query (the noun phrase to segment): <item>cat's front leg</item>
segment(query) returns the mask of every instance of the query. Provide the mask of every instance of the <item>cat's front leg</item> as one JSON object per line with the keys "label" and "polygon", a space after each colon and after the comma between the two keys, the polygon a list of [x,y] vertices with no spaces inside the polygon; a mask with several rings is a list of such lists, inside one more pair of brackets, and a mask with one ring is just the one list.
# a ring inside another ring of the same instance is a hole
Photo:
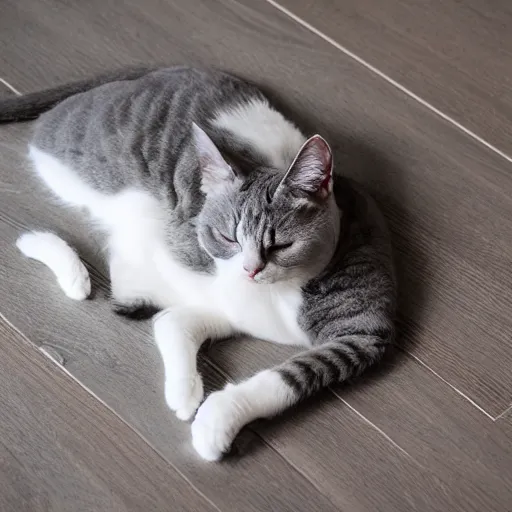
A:
{"label": "cat's front leg", "polygon": [[224,389],[211,394],[200,407],[192,425],[192,442],[197,452],[206,460],[218,460],[230,447],[232,442],[242,427],[255,419],[272,417],[325,387],[341,382],[358,374],[379,360],[392,339],[392,328],[383,324],[376,334],[363,332],[358,334],[335,337],[321,344],[294,356],[273,369],[261,371],[245,381],[235,385],[228,384]]}
{"label": "cat's front leg", "polygon": [[294,393],[283,380],[279,373],[273,370],[264,370],[241,384],[227,384],[225,388],[210,394],[199,409],[192,425],[192,442],[195,449],[203,459],[211,461],[219,460],[229,449],[234,439],[243,426],[258,418],[274,416],[284,409],[290,406],[295,400]]}
{"label": "cat's front leg", "polygon": [[235,333],[225,318],[216,315],[189,308],[172,308],[163,311],[154,318],[154,336],[163,360],[165,373],[165,395],[168,406],[174,411],[179,419],[186,420],[193,416],[203,398],[203,387],[202,380],[197,371],[197,354],[202,344],[208,339],[215,339],[224,338]]}

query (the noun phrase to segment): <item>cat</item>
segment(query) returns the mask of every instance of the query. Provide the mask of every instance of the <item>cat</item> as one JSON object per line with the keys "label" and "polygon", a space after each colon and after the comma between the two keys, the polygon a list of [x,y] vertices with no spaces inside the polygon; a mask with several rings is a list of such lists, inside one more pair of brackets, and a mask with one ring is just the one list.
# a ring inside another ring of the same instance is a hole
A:
{"label": "cat", "polygon": [[[116,312],[137,318],[160,311],[153,318],[154,336],[165,367],[165,397],[168,405],[182,421],[192,418],[192,445],[204,460],[218,460],[227,452],[240,429],[254,419],[271,417],[329,386],[343,382],[378,362],[393,341],[396,292],[390,237],[379,208],[357,183],[333,173],[333,156],[329,145],[319,134],[308,138],[274,106],[256,86],[224,72],[183,67],[128,71],[0,101],[0,122],[38,119],[28,153],[38,175],[65,205],[85,207],[107,233],[112,296]],[[273,368],[263,370],[248,379],[210,394],[204,401],[202,381],[195,362],[202,342],[245,334],[270,342],[303,346],[304,350]],[[32,233],[21,238],[17,245],[29,256],[38,257],[52,267],[71,298],[85,298],[91,285],[77,254],[53,235]]]}

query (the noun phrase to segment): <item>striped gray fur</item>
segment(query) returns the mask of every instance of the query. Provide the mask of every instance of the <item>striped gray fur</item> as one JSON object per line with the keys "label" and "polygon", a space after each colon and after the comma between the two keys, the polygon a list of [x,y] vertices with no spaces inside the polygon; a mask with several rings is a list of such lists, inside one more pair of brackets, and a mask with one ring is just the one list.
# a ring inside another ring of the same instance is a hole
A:
{"label": "striped gray fur", "polygon": [[395,330],[394,325],[396,302],[396,283],[391,256],[390,237],[382,216],[372,199],[361,191],[360,187],[340,177],[335,183],[335,194],[344,214],[343,235],[336,255],[323,273],[310,281],[303,289],[304,299],[300,319],[301,326],[310,334],[314,347],[297,355],[276,368],[294,391],[299,399],[304,399],[323,387],[330,386],[356,376],[380,360],[388,346],[393,342]]}

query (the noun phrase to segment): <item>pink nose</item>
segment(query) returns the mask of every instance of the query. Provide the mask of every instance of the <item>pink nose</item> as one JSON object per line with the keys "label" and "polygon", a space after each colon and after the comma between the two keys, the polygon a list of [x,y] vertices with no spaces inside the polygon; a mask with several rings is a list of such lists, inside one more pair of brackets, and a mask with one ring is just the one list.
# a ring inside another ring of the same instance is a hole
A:
{"label": "pink nose", "polygon": [[252,279],[264,268],[260,267],[254,269],[248,268],[244,265],[244,269],[248,274],[248,276]]}

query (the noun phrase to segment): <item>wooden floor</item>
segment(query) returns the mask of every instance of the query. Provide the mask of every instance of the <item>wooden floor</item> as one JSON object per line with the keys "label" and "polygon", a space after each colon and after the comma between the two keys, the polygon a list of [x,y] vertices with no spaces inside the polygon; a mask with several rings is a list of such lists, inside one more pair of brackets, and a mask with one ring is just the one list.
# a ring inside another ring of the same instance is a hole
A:
{"label": "wooden floor", "polygon": [[[321,132],[335,148],[338,172],[356,177],[371,189],[382,206],[392,228],[400,281],[400,335],[396,352],[378,370],[356,384],[329,391],[276,421],[255,423],[240,434],[233,454],[217,465],[200,461],[190,445],[190,425],[179,422],[164,404],[163,370],[147,323],[129,323],[114,317],[109,308],[107,274],[102,258],[102,239],[75,214],[61,210],[27,170],[25,155],[31,124],[0,127],[0,510],[4,512],[188,511],[509,512],[512,508],[512,6],[508,0],[343,0],[122,0],[3,0],[0,9],[0,78],[0,95],[27,92],[125,65],[191,63],[217,66],[257,82],[277,96],[307,133]],[[79,304],[66,299],[47,270],[19,256],[13,242],[27,228],[53,229],[79,248],[93,276],[94,299]],[[214,345],[202,360],[202,372],[210,390],[246,376],[285,357],[291,350],[249,340]]]}

